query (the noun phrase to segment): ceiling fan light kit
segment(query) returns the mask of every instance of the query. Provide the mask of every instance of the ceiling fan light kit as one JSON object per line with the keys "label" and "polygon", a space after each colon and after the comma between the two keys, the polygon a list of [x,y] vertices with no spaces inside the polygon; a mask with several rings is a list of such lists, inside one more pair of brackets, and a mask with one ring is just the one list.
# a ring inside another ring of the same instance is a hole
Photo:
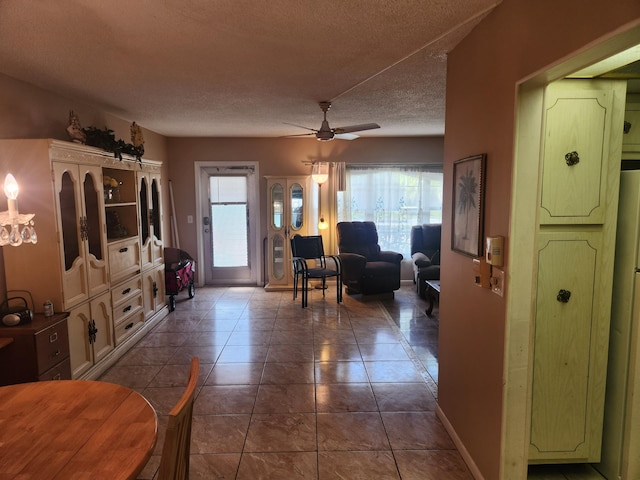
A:
{"label": "ceiling fan light kit", "polygon": [[324,116],[320,129],[314,129],[297,125],[293,125],[312,131],[310,133],[295,135],[290,135],[290,137],[314,135],[318,141],[330,141],[337,137],[337,139],[352,140],[357,138],[360,136],[354,134],[354,132],[380,128],[379,124],[371,123],[333,128],[330,127],[327,119],[327,112],[331,106],[331,102],[323,101],[318,103],[323,112]]}

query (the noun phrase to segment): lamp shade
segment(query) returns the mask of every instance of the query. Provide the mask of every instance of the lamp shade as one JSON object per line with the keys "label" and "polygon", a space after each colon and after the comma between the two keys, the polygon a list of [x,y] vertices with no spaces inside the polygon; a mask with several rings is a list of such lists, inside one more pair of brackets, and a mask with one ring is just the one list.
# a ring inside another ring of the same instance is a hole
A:
{"label": "lamp shade", "polygon": [[328,180],[329,172],[329,164],[326,162],[318,162],[313,164],[312,173],[312,179],[319,185],[320,185]]}

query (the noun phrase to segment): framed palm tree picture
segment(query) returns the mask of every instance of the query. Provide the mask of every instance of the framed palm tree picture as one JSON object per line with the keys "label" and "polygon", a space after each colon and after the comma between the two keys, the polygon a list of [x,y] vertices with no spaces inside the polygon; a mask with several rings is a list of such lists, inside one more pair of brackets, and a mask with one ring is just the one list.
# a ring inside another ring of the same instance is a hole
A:
{"label": "framed palm tree picture", "polygon": [[486,154],[479,154],[455,161],[453,167],[453,180],[452,237],[452,249],[467,256],[478,257],[483,256],[483,233],[484,195],[486,160]]}

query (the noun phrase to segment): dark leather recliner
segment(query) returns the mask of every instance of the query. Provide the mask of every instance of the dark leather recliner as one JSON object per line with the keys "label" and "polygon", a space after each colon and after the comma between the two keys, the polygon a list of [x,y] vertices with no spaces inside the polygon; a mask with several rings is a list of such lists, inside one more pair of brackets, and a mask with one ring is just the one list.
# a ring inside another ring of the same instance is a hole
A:
{"label": "dark leather recliner", "polygon": [[414,275],[414,282],[417,286],[417,292],[421,297],[425,297],[426,285],[425,280],[440,280],[440,258],[441,236],[441,225],[437,224],[424,224],[420,225],[412,226],[410,240],[412,260]]}
{"label": "dark leather recliner", "polygon": [[346,288],[347,294],[370,294],[391,293],[400,288],[400,278],[402,254],[389,251],[382,251],[378,243],[378,236],[375,223],[370,221],[356,221],[352,222],[338,222],[337,227],[337,232],[339,255],[342,261],[342,282]]}

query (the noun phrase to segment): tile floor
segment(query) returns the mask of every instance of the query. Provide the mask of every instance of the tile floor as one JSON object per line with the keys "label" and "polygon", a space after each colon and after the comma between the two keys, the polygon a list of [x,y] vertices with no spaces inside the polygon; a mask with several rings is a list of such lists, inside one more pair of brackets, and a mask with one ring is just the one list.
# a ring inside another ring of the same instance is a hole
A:
{"label": "tile floor", "polygon": [[156,451],[140,478],[152,479],[157,469],[166,414],[183,392],[190,358],[198,355],[202,366],[194,409],[191,455],[191,479],[321,479],[402,479],[471,480],[471,475],[435,413],[437,386],[437,319],[425,316],[426,302],[417,296],[413,285],[405,285],[392,300],[366,301],[345,295],[343,304],[337,306],[332,285],[324,298],[320,289],[310,292],[308,308],[302,310],[299,299],[293,302],[291,292],[266,292],[261,288],[198,288],[194,299],[179,294],[177,308],[102,376],[101,380],[127,385],[141,392],[158,411],[160,426]]}

